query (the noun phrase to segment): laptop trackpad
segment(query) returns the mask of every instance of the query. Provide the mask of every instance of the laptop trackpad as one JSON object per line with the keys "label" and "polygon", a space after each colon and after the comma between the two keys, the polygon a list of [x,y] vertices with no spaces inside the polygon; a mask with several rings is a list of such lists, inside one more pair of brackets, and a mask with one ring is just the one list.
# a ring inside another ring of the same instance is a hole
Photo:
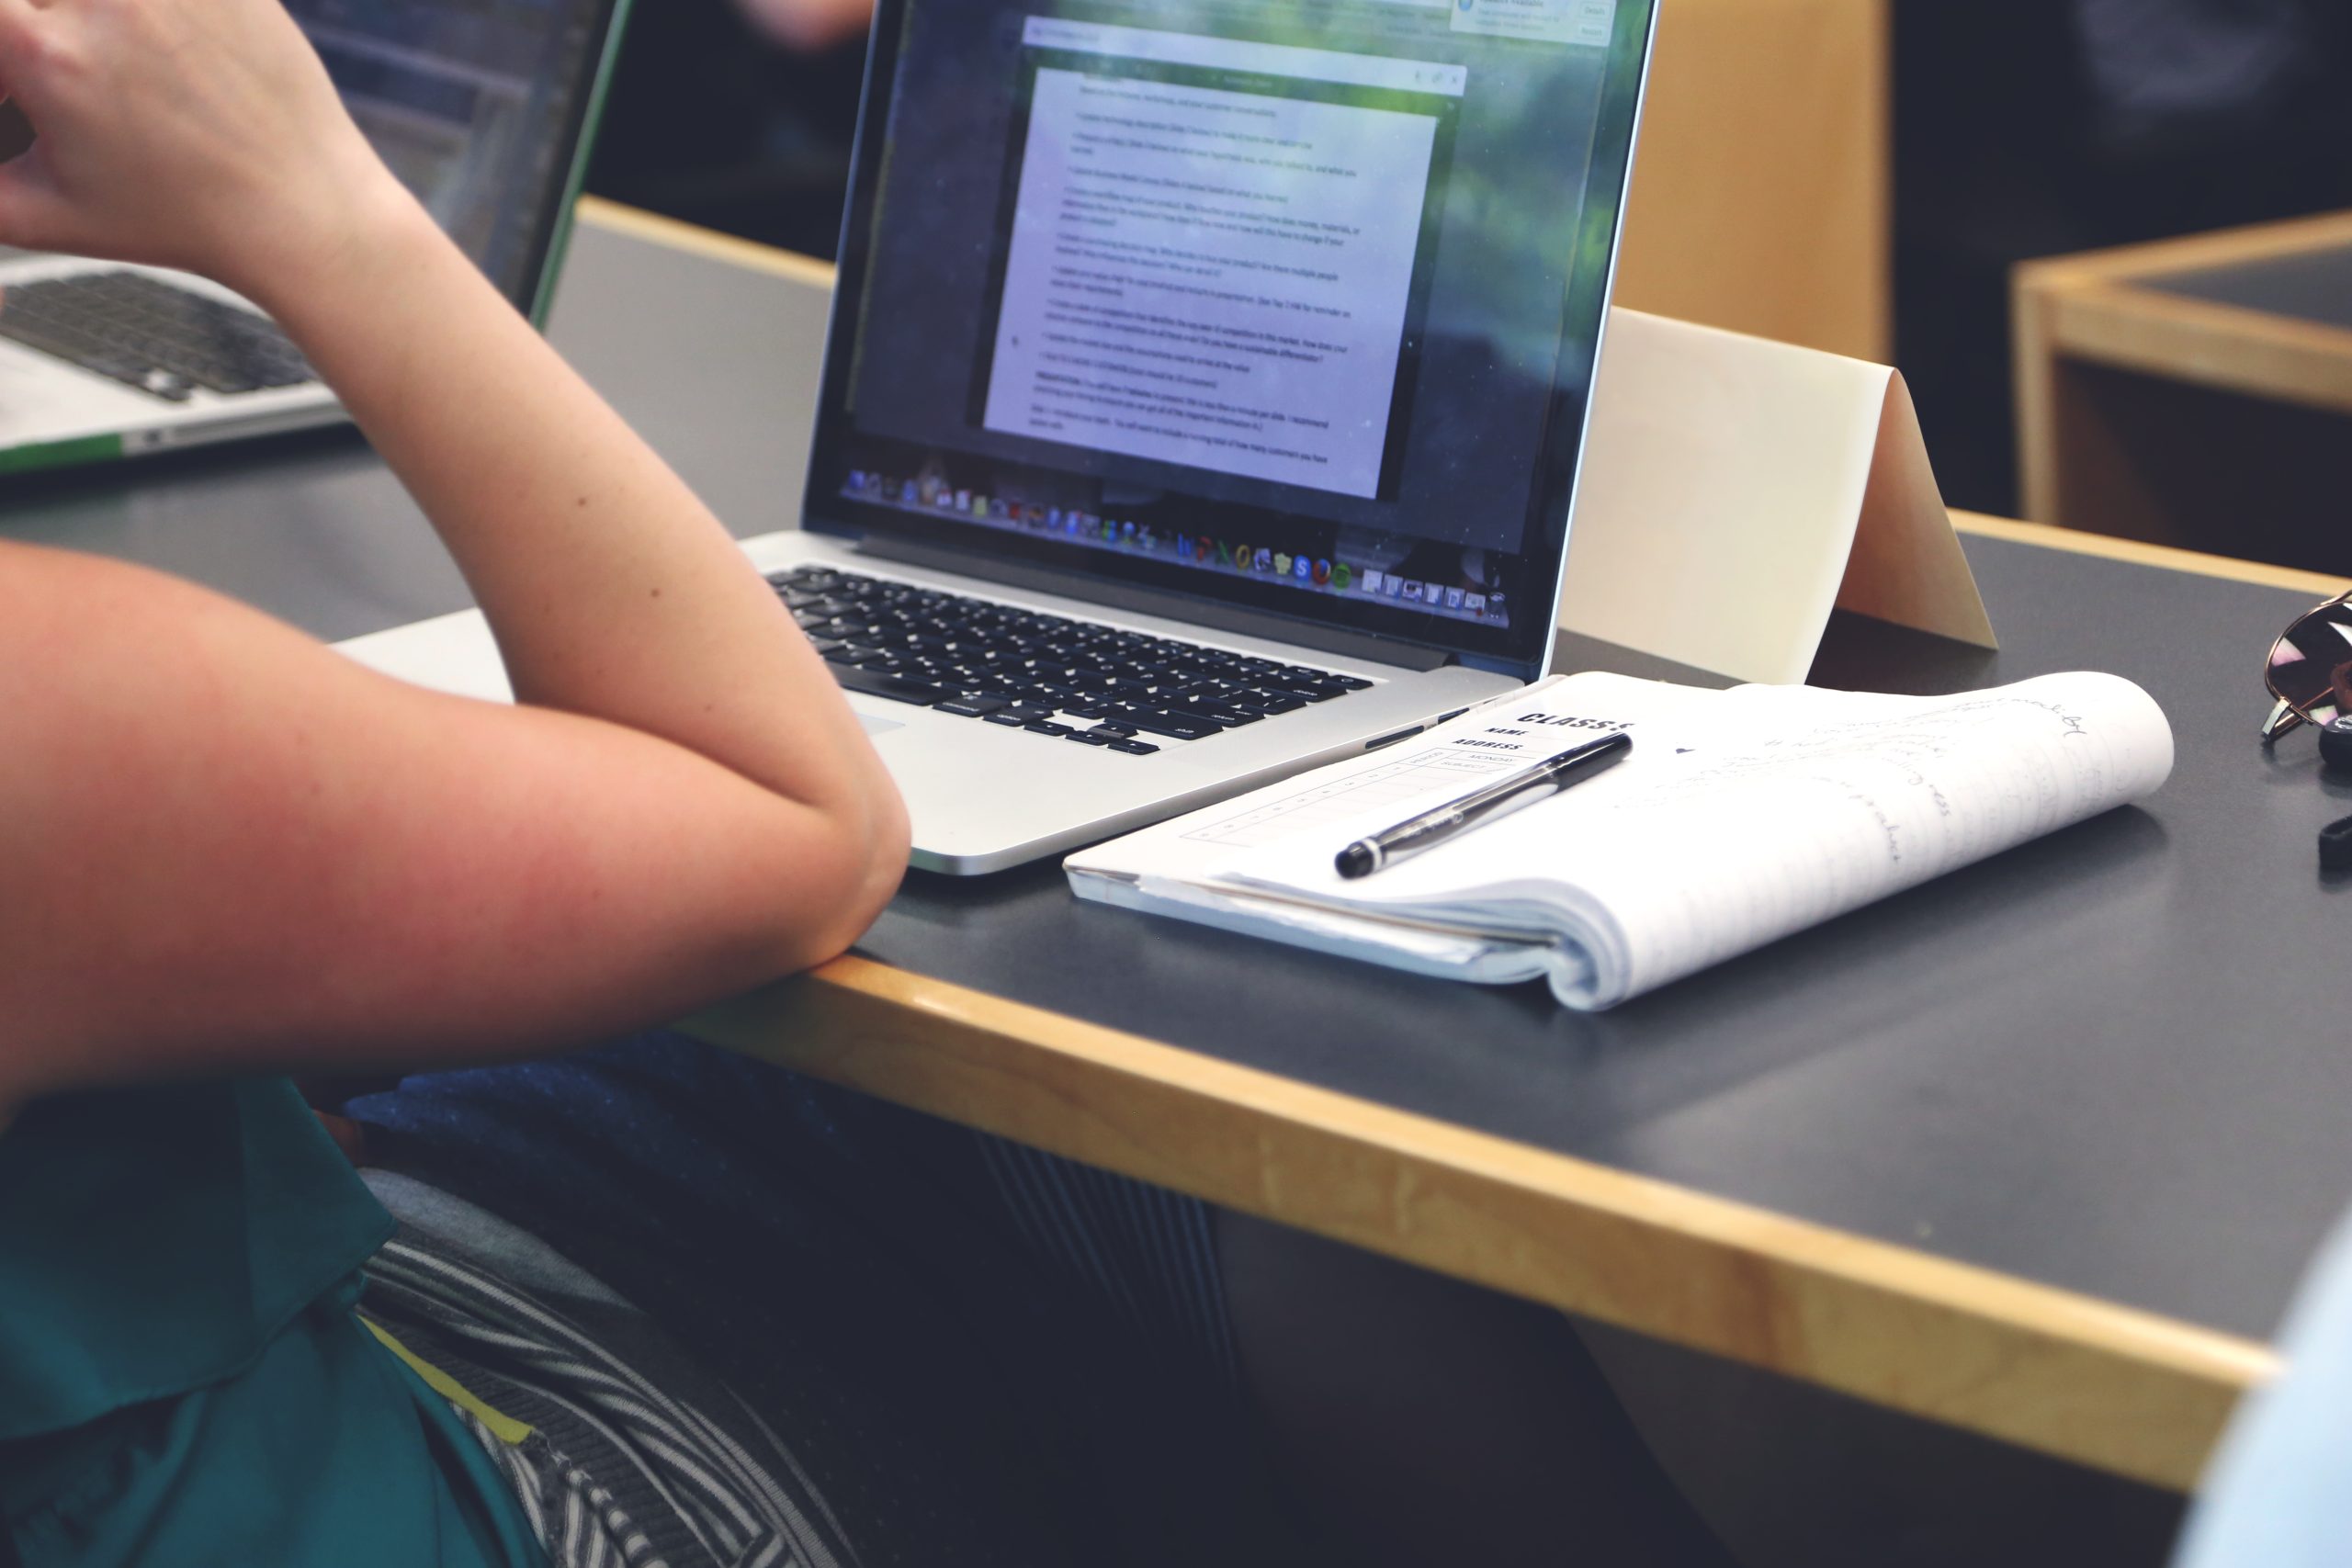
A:
{"label": "laptop trackpad", "polygon": [[870,737],[878,736],[905,727],[902,723],[860,714],[858,717],[866,734]]}

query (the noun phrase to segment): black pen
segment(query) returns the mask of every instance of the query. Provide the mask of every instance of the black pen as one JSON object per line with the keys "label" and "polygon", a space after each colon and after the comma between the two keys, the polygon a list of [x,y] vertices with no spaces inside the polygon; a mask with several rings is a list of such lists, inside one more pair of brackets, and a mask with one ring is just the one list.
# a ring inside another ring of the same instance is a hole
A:
{"label": "black pen", "polygon": [[1560,792],[1611,767],[1632,750],[1632,736],[1620,732],[1580,746],[1484,787],[1449,804],[1348,846],[1336,858],[1338,874],[1351,880],[1365,877],[1517,809]]}

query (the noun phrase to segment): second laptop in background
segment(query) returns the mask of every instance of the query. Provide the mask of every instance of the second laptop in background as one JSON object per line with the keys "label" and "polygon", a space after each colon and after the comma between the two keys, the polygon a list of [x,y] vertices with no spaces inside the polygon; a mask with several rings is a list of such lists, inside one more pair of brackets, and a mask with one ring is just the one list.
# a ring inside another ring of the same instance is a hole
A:
{"label": "second laptop in background", "polygon": [[[357,0],[288,0],[288,8],[319,51],[347,107],[379,154],[516,306],[537,321],[549,302],[605,80],[615,59],[628,0],[418,0],[391,6]],[[343,411],[295,347],[252,305],[208,280],[164,270],[0,251],[0,472],[98,461],[336,423]]]}

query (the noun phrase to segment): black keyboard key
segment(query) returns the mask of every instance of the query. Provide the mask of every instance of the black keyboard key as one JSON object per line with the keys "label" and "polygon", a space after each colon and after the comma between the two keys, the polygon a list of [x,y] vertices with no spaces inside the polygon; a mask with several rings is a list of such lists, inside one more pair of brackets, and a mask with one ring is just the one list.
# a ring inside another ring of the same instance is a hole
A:
{"label": "black keyboard key", "polygon": [[1222,727],[1230,728],[1261,721],[1267,714],[1214,704],[1182,704],[1169,710],[1204,718]]}
{"label": "black keyboard key", "polygon": [[958,716],[985,717],[1002,713],[1010,705],[1001,698],[983,696],[960,695],[937,705],[941,711]]}
{"label": "black keyboard key", "polygon": [[1157,746],[1133,739],[1114,739],[1110,742],[1110,750],[1130,755],[1155,755],[1161,750]]}
{"label": "black keyboard key", "polygon": [[1106,747],[1112,743],[1113,738],[1091,731],[1073,731],[1065,735],[1064,739],[1077,743],[1095,747]]}
{"label": "black keyboard key", "polygon": [[1236,696],[1230,705],[1245,711],[1252,711],[1270,716],[1295,712],[1307,705],[1306,699],[1284,694],[1261,691]]}
{"label": "black keyboard key", "polygon": [[1038,720],[1028,723],[1025,727],[1030,732],[1060,738],[1077,733],[1069,727],[1047,720]]}
{"label": "black keyboard key", "polygon": [[1097,724],[1091,732],[1110,739],[1133,739],[1138,733],[1134,727],[1123,722],[1112,721]]}
{"label": "black keyboard key", "polygon": [[837,664],[831,667],[836,680],[845,690],[924,706],[936,705],[949,694],[941,688],[930,683],[859,668],[844,667]]}
{"label": "black keyboard key", "polygon": [[1000,712],[985,716],[985,722],[1009,728],[1025,728],[1030,721],[1016,714],[1006,712]]}
{"label": "black keyboard key", "polygon": [[1170,739],[1194,740],[1223,733],[1223,727],[1204,718],[1153,710],[1130,710],[1123,720],[1140,731]]}
{"label": "black keyboard key", "polygon": [[1361,678],[1344,675],[1335,674],[1327,678],[1350,693],[1370,689],[1374,682]]}

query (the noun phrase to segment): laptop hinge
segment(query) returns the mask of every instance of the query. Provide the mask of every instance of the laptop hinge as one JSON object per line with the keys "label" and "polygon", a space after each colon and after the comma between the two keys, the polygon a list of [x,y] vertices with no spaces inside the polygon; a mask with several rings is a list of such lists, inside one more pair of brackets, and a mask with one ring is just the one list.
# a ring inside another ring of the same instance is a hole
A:
{"label": "laptop hinge", "polygon": [[1417,671],[1435,671],[1455,660],[1443,650],[1356,631],[1313,625],[1285,617],[1125,583],[911,541],[868,535],[855,542],[857,550],[872,557],[936,569],[1266,640],[1285,643],[1341,657]]}

